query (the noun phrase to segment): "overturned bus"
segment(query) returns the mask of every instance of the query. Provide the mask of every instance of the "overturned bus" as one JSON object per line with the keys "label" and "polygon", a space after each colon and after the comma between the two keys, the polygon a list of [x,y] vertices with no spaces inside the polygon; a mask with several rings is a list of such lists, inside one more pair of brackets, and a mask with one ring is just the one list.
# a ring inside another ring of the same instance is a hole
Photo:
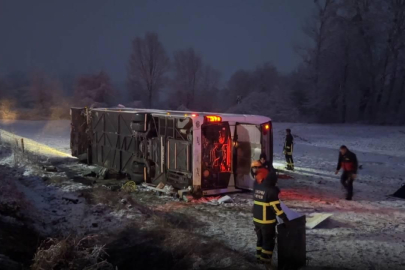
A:
{"label": "overturned bus", "polygon": [[106,109],[71,108],[71,145],[72,155],[84,160],[91,164],[102,166],[126,174],[137,183],[142,182],[157,184],[161,182],[169,184],[178,189],[192,188],[194,192],[205,195],[210,195],[233,192],[243,189],[253,189],[253,183],[250,173],[250,165],[252,160],[258,160],[261,153],[265,153],[271,165],[273,160],[273,140],[271,119],[263,116],[248,115],[155,110],[149,109],[110,108]]}

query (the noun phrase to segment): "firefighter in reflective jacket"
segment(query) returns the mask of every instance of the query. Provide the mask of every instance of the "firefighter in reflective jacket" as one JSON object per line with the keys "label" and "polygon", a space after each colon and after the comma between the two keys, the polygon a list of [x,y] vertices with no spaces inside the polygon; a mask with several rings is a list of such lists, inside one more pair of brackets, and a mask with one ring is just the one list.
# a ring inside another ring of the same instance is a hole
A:
{"label": "firefighter in reflective jacket", "polygon": [[273,168],[269,168],[269,170],[263,167],[261,161],[254,161],[251,166],[252,173],[255,179],[254,188],[254,195],[253,218],[257,238],[256,257],[259,263],[264,263],[270,267],[274,246],[275,246],[276,226],[277,222],[276,217],[277,216],[283,220],[286,225],[288,220],[284,212],[282,211],[278,195],[280,191],[278,187],[276,187],[277,177]]}
{"label": "firefighter in reflective jacket", "polygon": [[286,168],[288,170],[294,170],[293,152],[293,136],[291,135],[291,131],[290,129],[286,129],[286,136],[284,145],[283,152],[284,153],[287,165]]}
{"label": "firefighter in reflective jacket", "polygon": [[357,173],[358,165],[358,161],[356,155],[352,152],[344,145],[340,146],[340,150],[338,162],[335,174],[338,174],[339,171],[342,167],[343,171],[343,172],[341,176],[341,183],[343,186],[347,191],[346,201],[347,200],[352,200],[353,192],[353,183],[356,177]]}

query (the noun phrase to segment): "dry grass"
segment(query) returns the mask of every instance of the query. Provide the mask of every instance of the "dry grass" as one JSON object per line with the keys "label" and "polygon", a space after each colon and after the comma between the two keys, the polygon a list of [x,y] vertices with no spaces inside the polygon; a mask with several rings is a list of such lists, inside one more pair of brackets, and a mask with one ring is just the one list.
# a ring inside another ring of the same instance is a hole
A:
{"label": "dry grass", "polygon": [[105,261],[106,253],[104,249],[104,245],[100,245],[96,236],[87,236],[81,239],[69,237],[70,238],[59,239],[49,238],[42,243],[38,249],[34,257],[31,269],[35,270],[68,269],[88,269],[86,270],[97,269],[114,270],[113,266]]}
{"label": "dry grass", "polygon": [[[101,204],[106,205],[116,210],[126,209],[130,205],[134,206],[135,202],[132,197],[128,192],[122,191],[112,191],[107,188],[103,187],[98,187],[91,189],[82,191],[81,196],[84,197],[87,203],[96,205],[97,204]],[[121,201],[125,199],[125,204]]]}

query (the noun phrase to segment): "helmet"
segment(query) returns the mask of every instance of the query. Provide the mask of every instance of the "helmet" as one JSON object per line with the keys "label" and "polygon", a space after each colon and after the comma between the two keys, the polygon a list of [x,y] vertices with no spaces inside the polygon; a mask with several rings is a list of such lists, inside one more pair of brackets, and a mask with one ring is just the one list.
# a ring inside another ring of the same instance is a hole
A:
{"label": "helmet", "polygon": [[262,163],[260,161],[256,160],[251,163],[251,167],[261,167],[262,165]]}

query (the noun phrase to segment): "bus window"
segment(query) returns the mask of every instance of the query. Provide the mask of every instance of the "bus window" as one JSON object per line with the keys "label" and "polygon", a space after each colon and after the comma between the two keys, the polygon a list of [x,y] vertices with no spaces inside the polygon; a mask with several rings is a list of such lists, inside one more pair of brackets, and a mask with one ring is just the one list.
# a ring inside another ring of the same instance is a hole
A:
{"label": "bus window", "polygon": [[207,123],[202,126],[202,173],[202,189],[227,188],[231,174],[231,140],[229,124],[226,122],[219,122],[217,123]]}

